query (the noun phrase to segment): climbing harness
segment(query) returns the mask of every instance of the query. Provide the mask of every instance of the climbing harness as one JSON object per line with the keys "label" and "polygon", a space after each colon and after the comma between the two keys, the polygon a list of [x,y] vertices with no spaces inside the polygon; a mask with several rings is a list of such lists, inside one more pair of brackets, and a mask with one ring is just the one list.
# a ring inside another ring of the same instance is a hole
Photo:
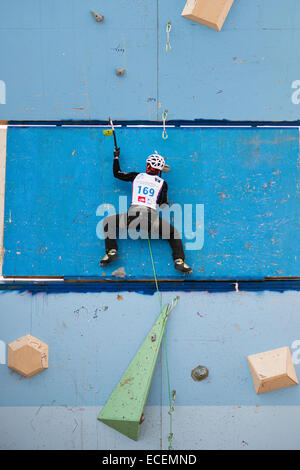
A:
{"label": "climbing harness", "polygon": [[166,48],[166,52],[170,51],[172,48],[170,42],[170,32],[172,28],[172,26],[170,20],[167,24],[166,29],[167,37]]}
{"label": "climbing harness", "polygon": [[[170,417],[169,420],[169,432],[168,441],[169,443],[168,450],[173,450],[172,443],[173,437],[174,437],[172,429],[172,417],[174,410],[174,404],[177,391],[173,390],[171,395],[170,380],[168,360],[166,340],[166,331],[164,331],[163,339],[164,343],[165,357],[166,363],[167,377],[168,387],[169,409],[168,413]],[[150,240],[148,234],[148,242],[150,255],[152,266],[154,278],[157,292],[160,306],[160,311],[162,311],[162,300],[158,285],[158,282],[155,268]],[[176,303],[178,298],[176,297]]]}
{"label": "climbing harness", "polygon": [[165,127],[166,120],[167,118],[168,110],[164,110],[162,114],[163,127],[162,136],[162,137],[165,141],[168,137]]}

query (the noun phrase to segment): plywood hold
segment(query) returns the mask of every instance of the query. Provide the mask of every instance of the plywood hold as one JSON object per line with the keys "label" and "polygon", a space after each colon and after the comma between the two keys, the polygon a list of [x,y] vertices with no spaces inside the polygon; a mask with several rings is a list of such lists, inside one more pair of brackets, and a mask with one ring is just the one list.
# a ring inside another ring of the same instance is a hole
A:
{"label": "plywood hold", "polygon": [[248,356],[248,362],[252,377],[256,393],[259,394],[278,389],[298,384],[298,382],[289,347],[280,348]]}
{"label": "plywood hold", "polygon": [[8,344],[7,363],[8,367],[28,378],[40,372],[48,367],[48,345],[39,339],[28,334]]}
{"label": "plywood hold", "polygon": [[221,30],[225,20],[233,3],[234,0],[187,0],[186,4],[182,12],[182,16],[210,27],[219,31]]}

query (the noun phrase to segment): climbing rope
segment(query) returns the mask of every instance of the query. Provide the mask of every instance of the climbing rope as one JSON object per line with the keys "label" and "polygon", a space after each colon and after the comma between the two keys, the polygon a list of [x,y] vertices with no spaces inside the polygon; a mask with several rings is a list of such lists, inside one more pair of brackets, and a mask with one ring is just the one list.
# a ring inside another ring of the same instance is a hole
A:
{"label": "climbing rope", "polygon": [[168,138],[168,137],[165,126],[168,112],[168,110],[164,110],[162,114],[163,127],[162,136],[162,137],[164,140]]}
{"label": "climbing rope", "polygon": [[166,52],[170,51],[172,48],[170,42],[170,32],[172,28],[172,26],[170,20],[167,24],[166,29],[167,37],[166,48]]}
{"label": "climbing rope", "polygon": [[[169,445],[167,450],[173,450],[172,443],[173,438],[172,423],[172,417],[174,410],[174,405],[176,394],[175,390],[172,391],[172,396],[171,393],[170,380],[168,360],[167,350],[166,337],[166,330],[165,328],[163,336],[165,355],[168,386],[169,409],[168,413],[170,417],[169,420],[169,427],[170,427],[168,439]],[[162,310],[162,298],[159,290],[157,277],[154,263],[151,245],[148,233],[148,242],[151,260],[154,277],[157,292],[160,306],[160,313]]]}

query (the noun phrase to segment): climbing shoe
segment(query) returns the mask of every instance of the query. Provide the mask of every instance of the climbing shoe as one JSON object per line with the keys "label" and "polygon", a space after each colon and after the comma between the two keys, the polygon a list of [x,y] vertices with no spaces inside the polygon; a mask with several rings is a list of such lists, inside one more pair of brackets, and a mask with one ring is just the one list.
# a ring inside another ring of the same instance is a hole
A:
{"label": "climbing shoe", "polygon": [[104,266],[108,265],[108,264],[116,259],[117,259],[118,255],[117,254],[117,250],[115,249],[110,249],[107,254],[102,258],[100,262],[100,266]]}
{"label": "climbing shoe", "polygon": [[185,273],[188,274],[192,272],[192,269],[185,263],[183,259],[180,258],[175,260],[175,266],[174,264],[175,269]]}

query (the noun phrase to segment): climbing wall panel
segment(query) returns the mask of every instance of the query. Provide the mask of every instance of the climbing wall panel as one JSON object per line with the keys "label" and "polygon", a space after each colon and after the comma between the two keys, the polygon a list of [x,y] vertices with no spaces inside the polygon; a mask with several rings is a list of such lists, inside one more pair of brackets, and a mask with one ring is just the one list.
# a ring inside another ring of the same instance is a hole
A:
{"label": "climbing wall panel", "polygon": [[[121,148],[121,166],[124,171],[144,171],[146,157],[155,150],[165,156],[172,169],[165,177],[169,187],[169,203],[178,205],[183,217],[174,221],[178,229],[182,220],[182,231],[187,260],[194,269],[190,279],[242,279],[298,276],[299,246],[293,242],[299,238],[299,194],[296,189],[299,179],[298,157],[299,153],[298,129],[234,128],[168,128],[168,140],[162,140],[160,128],[117,128],[118,143]],[[107,268],[99,268],[98,262],[104,251],[102,220],[114,207],[117,212],[124,212],[130,203],[131,184],[115,179],[112,171],[113,137],[104,137],[101,128],[8,128],[7,150],[3,276],[62,276],[114,278],[114,271],[123,266],[127,279],[150,279],[153,275],[147,240],[122,239],[119,243],[119,259]],[[152,249],[158,276],[168,279],[184,277],[174,269],[168,241],[152,240]]]}

